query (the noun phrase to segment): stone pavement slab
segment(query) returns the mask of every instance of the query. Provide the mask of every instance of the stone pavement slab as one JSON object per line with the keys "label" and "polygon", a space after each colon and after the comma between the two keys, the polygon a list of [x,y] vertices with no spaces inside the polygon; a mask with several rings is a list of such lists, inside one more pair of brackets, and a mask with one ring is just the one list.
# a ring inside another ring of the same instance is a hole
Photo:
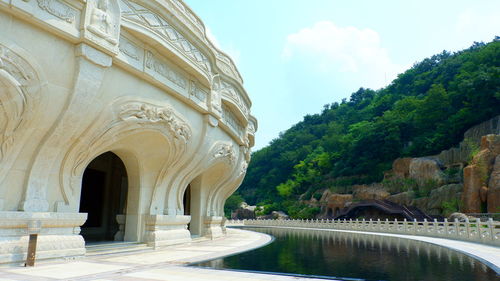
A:
{"label": "stone pavement slab", "polygon": [[172,281],[209,280],[244,280],[248,281],[257,280],[278,281],[301,280],[316,280],[309,278],[300,278],[296,277],[223,270],[190,267],[184,266],[190,263],[217,258],[246,251],[263,246],[272,241],[272,237],[265,234],[236,229],[228,229],[227,236],[214,240],[202,240],[188,244],[168,246],[154,251],[131,253],[121,253],[96,256],[90,256],[77,260],[50,260],[37,262],[36,267],[28,268],[17,266],[6,266],[0,267],[0,281],[11,281],[15,280],[32,281],[44,280],[49,281],[61,280],[82,281],[92,280],[97,281],[147,281],[163,280]]}

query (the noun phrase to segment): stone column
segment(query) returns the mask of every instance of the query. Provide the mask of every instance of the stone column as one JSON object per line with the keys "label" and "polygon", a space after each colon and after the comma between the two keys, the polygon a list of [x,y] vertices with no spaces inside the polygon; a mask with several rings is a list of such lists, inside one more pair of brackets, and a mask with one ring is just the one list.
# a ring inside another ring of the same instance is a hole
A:
{"label": "stone column", "polygon": [[190,221],[190,216],[176,215],[146,215],[146,235],[145,235],[148,246],[157,247],[189,242],[191,241],[191,236],[189,230],[187,229],[187,225]]}
{"label": "stone column", "polygon": [[222,227],[222,223],[223,217],[219,216],[206,216],[204,220],[205,229],[204,234],[207,237],[212,239],[220,237],[224,235],[224,233]]}

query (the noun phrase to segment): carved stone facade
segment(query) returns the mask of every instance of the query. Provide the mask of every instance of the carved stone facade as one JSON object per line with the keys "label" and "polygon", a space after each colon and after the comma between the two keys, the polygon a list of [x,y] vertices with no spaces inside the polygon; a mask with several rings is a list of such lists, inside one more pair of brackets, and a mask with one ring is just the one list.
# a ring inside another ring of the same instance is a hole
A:
{"label": "carved stone facade", "polygon": [[[193,236],[207,236],[211,238],[224,235],[223,204],[241,183],[249,163],[258,121],[250,114],[251,102],[243,87],[241,78],[232,60],[208,41],[202,21],[180,0],[147,1],[143,0],[61,0],[0,1],[0,133],[0,263],[25,260],[28,234],[39,233],[37,258],[67,257],[85,255],[85,242],[98,236],[118,240],[142,242],[154,247],[189,242]],[[91,202],[99,211],[85,209]]]}

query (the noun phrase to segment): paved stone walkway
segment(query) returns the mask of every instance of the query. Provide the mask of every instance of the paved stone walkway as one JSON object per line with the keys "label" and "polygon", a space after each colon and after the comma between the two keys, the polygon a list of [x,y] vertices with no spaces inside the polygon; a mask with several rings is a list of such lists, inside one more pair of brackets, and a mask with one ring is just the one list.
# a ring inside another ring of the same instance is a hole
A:
{"label": "paved stone walkway", "polygon": [[[44,280],[48,281],[63,280],[85,281],[87,280],[106,281],[110,280],[129,281],[163,280],[174,281],[209,280],[248,280],[286,281],[293,280],[320,280],[316,279],[223,270],[187,267],[187,264],[216,258],[249,250],[263,246],[271,241],[271,237],[265,234],[236,229],[228,228],[228,235],[222,238],[214,240],[202,240],[188,244],[171,246],[156,250],[127,253],[99,255],[73,260],[58,260],[40,261],[34,268],[25,268],[20,265],[0,266],[0,281],[15,280],[23,280],[27,281]],[[429,237],[368,232],[360,232],[372,235],[381,235],[413,239],[443,246],[474,256],[487,264],[494,270],[500,273],[500,248],[496,247],[467,242]],[[342,231],[359,233],[359,231]],[[330,229],[324,231],[339,231]]]}
{"label": "paved stone walkway", "polygon": [[251,281],[256,280],[278,281],[301,280],[320,280],[315,279],[263,274],[189,267],[185,266],[187,264],[220,257],[260,247],[270,242],[272,238],[264,234],[236,229],[228,229],[228,235],[222,238],[211,240],[203,240],[188,244],[171,246],[156,250],[129,253],[111,254],[87,257],[75,260],[60,260],[38,261],[35,267],[27,268],[17,265],[4,266],[0,267],[0,281],[15,280],[33,281],[44,280],[48,281],[63,280],[85,281],[87,280],[106,281],[110,280],[129,281],[163,280],[174,281],[208,280],[212,281],[235,280]]}

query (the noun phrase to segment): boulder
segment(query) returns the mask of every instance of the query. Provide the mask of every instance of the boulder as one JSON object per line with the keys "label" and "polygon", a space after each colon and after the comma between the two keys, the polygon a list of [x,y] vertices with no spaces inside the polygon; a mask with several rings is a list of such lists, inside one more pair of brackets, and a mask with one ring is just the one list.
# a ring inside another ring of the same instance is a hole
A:
{"label": "boulder", "polygon": [[424,211],[424,212],[428,212],[428,207],[430,199],[429,197],[420,197],[422,198],[417,198],[413,200],[411,205],[416,207]]}
{"label": "boulder", "polygon": [[488,150],[492,152],[492,153],[496,155],[500,154],[500,135],[490,134],[489,135],[483,136],[481,139],[481,150]]}
{"label": "boulder", "polygon": [[456,218],[459,222],[465,222],[469,217],[463,213],[455,212],[456,213],[452,213],[448,218],[448,221],[454,222]]}
{"label": "boulder", "polygon": [[256,217],[255,212],[256,206],[250,206],[246,203],[245,202],[241,203],[239,208],[232,212],[231,217],[233,219],[255,219]]}
{"label": "boulder", "polygon": [[496,156],[494,165],[491,173],[489,177],[487,197],[487,211],[490,213],[500,213],[500,154]]}
{"label": "boulder", "polygon": [[435,181],[439,186],[445,182],[445,177],[442,171],[442,166],[436,159],[428,158],[413,158],[409,166],[409,177],[416,180],[419,184],[423,185],[430,181]]}
{"label": "boulder", "polygon": [[351,203],[353,199],[353,194],[340,194],[332,193],[328,190],[324,192],[322,197],[320,201],[322,207],[321,212],[318,218],[330,218],[336,216],[340,211]]}
{"label": "boulder", "polygon": [[415,194],[413,191],[406,191],[408,192],[403,192],[392,195],[386,198],[388,200],[401,205],[411,205],[413,198],[414,200]]}
{"label": "boulder", "polygon": [[410,173],[410,165],[413,159],[414,158],[410,158],[406,157],[408,158],[398,158],[393,162],[392,167],[392,174],[394,178],[408,178]]}
{"label": "boulder", "polygon": [[273,211],[271,214],[273,219],[283,220],[285,219],[289,219],[289,217],[285,212],[281,211]]}
{"label": "boulder", "polygon": [[463,184],[449,184],[440,187],[431,191],[427,205],[424,211],[426,211],[430,214],[435,215],[443,215],[443,204],[446,202],[452,202],[457,200],[461,200],[461,193],[463,189]]}
{"label": "boulder", "polygon": [[355,185],[351,188],[353,188],[353,197],[356,199],[361,200],[365,200],[374,199],[381,200],[385,199],[390,196],[390,193],[385,190],[381,185],[374,184],[372,185]]}
{"label": "boulder", "polygon": [[276,220],[282,220],[289,219],[289,216],[285,213],[282,211],[274,211],[270,214],[266,215],[257,217],[257,219],[262,219],[267,220],[271,219]]}

